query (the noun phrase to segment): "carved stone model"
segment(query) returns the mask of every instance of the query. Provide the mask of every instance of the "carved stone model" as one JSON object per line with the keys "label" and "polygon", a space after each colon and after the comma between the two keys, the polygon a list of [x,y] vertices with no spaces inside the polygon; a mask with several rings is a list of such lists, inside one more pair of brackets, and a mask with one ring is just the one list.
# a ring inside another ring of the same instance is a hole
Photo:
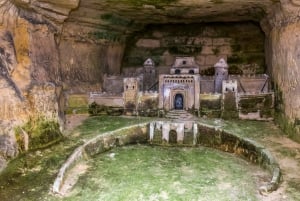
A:
{"label": "carved stone model", "polygon": [[159,108],[168,111],[173,109],[184,110],[199,110],[200,102],[199,98],[200,90],[200,83],[199,66],[195,62],[193,57],[177,57],[174,64],[171,69],[169,74],[161,74],[159,77]]}

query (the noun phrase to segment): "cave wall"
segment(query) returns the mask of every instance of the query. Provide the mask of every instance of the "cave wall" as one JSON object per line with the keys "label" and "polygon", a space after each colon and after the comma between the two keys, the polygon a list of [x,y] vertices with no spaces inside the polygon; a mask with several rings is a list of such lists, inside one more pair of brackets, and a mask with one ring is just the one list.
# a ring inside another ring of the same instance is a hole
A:
{"label": "cave wall", "polygon": [[270,62],[272,66],[272,76],[274,83],[274,87],[276,94],[277,121],[282,128],[292,137],[296,139],[300,140],[300,121],[299,123],[300,115],[300,47],[300,22],[288,25],[284,27],[276,28],[271,31],[269,41],[270,49],[272,53]]}
{"label": "cave wall", "polygon": [[30,119],[34,117],[42,116],[48,119],[56,119],[63,122],[63,117],[61,112],[60,101],[62,98],[62,93],[60,81],[60,72],[59,57],[53,29],[46,21],[33,20],[38,18],[34,13],[28,18],[21,17],[21,13],[19,9],[8,1],[4,1],[0,6],[0,12],[4,14],[0,18],[0,104],[0,138],[2,139],[0,145],[0,170],[6,165],[6,161],[16,156],[19,152],[15,137],[15,127],[22,125]]}
{"label": "cave wall", "polygon": [[276,121],[281,128],[291,137],[296,140],[300,141],[300,84],[300,18],[297,13],[300,9],[300,3],[297,1],[282,1],[281,6],[278,6],[273,9],[273,13],[267,18],[267,26],[264,20],[261,27],[265,30],[267,40],[266,41],[266,59],[268,66],[268,71],[270,74],[272,79],[275,92],[276,110]]}
{"label": "cave wall", "polygon": [[71,39],[62,40],[59,45],[58,51],[60,55],[61,69],[61,78],[64,83],[67,87],[67,90],[73,93],[85,93],[88,91],[98,91],[102,89],[103,78],[104,74],[119,74],[121,69],[121,62],[123,57],[124,47],[123,43],[101,44],[86,42],[79,42],[71,38]]}
{"label": "cave wall", "polygon": [[[300,4],[298,0],[284,0],[278,1],[260,0],[255,1],[251,0],[237,1],[234,5],[231,0],[218,1],[219,3],[203,1],[149,1],[123,0],[118,3],[110,0],[96,1],[65,0],[61,1],[49,0],[5,0],[0,2],[0,142],[0,170],[5,160],[16,156],[18,152],[14,137],[14,128],[18,125],[22,124],[32,117],[42,115],[48,118],[57,118],[63,126],[63,110],[65,93],[85,93],[89,91],[97,91],[101,89],[104,74],[117,74],[121,72],[121,67],[140,67],[148,57],[153,58],[158,66],[172,65],[175,55],[194,55],[202,68],[209,68],[215,63],[219,57],[226,57],[230,66],[235,66],[245,72],[263,73],[266,69],[264,56],[266,56],[267,70],[274,83],[278,116],[277,120],[283,129],[296,138],[300,138],[300,98],[299,85],[300,73],[299,38],[300,31],[299,8]],[[264,14],[266,17],[261,25],[266,37],[264,50],[264,36],[258,26],[249,22],[249,20],[260,21]],[[157,22],[171,26],[158,25],[146,26]],[[198,24],[206,20],[209,25]],[[248,21],[247,23],[235,23],[238,21]],[[211,23],[217,20],[221,23]],[[191,25],[182,25],[186,23]]]}
{"label": "cave wall", "polygon": [[264,40],[264,34],[258,24],[250,22],[241,22],[237,23],[218,23],[180,24],[156,25],[146,26],[144,30],[135,34],[128,40],[122,67],[140,67],[147,58],[152,58],[157,66],[170,66],[174,63],[175,56],[182,55],[195,56],[196,61],[199,65],[201,70],[211,68],[221,57],[228,61],[230,67],[245,73],[265,73],[265,67]]}

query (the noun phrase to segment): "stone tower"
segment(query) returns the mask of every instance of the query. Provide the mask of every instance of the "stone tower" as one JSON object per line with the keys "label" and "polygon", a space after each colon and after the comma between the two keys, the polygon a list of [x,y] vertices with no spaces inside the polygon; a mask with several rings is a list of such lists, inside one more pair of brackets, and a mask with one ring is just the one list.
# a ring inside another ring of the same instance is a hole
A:
{"label": "stone tower", "polygon": [[129,109],[126,107],[131,107],[129,108],[135,110],[137,106],[138,97],[139,89],[139,85],[140,79],[136,77],[132,77],[128,78],[124,78],[124,105],[125,109]]}
{"label": "stone tower", "polygon": [[149,58],[144,62],[143,67],[143,90],[146,91],[151,89],[153,90],[152,88],[155,84],[157,81],[155,65],[154,61],[150,58]]}
{"label": "stone tower", "polygon": [[228,78],[228,65],[226,61],[222,58],[214,65],[215,71],[215,93],[221,93],[222,91],[222,86],[223,80],[227,80]]}

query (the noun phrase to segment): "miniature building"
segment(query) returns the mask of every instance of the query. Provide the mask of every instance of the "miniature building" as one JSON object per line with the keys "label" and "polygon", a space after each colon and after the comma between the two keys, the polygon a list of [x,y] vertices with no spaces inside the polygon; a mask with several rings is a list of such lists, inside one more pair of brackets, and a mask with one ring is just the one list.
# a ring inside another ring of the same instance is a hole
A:
{"label": "miniature building", "polygon": [[124,107],[126,107],[126,105],[131,104],[135,106],[136,108],[137,104],[139,88],[139,82],[140,82],[139,78],[124,78],[124,92],[123,96],[124,102]]}
{"label": "miniature building", "polygon": [[199,67],[195,62],[194,57],[176,57],[175,61],[172,67],[171,66],[170,74],[199,74]]}
{"label": "miniature building", "polygon": [[[126,77],[122,75],[111,80],[123,77],[123,86],[118,86],[124,90],[123,95],[115,93],[110,93],[117,101],[112,101],[114,108],[117,104],[125,109],[140,110],[145,110],[147,104],[151,103],[151,108],[156,108],[162,114],[171,110],[187,110],[199,114],[205,115],[214,114],[211,116],[227,118],[253,118],[253,112],[257,120],[272,119],[272,112],[274,104],[274,93],[269,91],[268,83],[270,78],[266,75],[245,75],[241,76],[233,75],[228,75],[228,65],[224,59],[222,59],[214,65],[215,71],[215,76],[200,76],[199,71],[199,67],[196,63],[193,57],[177,57],[168,74],[160,74],[157,82],[157,76],[155,66],[153,60],[147,59],[144,63],[142,73],[132,77]],[[92,93],[92,100],[104,105],[109,106],[109,95],[104,92],[99,94]],[[151,89],[158,84],[158,92]],[[152,103],[158,104],[154,107]]]}
{"label": "miniature building", "polygon": [[200,103],[199,99],[200,89],[200,81],[199,68],[196,64],[193,57],[177,57],[174,64],[171,69],[169,75],[163,74],[159,76],[159,109],[164,109],[162,110],[168,111],[173,109],[182,110],[199,110]]}
{"label": "miniature building", "polygon": [[143,68],[143,89],[144,91],[149,90],[153,90],[157,81],[156,71],[154,61],[152,59],[148,58],[144,63]]}
{"label": "miniature building", "polygon": [[223,80],[227,80],[228,78],[228,65],[224,59],[222,58],[214,65],[215,71],[215,93],[221,93],[222,91],[222,86]]}
{"label": "miniature building", "polygon": [[223,80],[222,83],[222,94],[229,92],[235,92],[233,93],[237,94],[237,80]]}

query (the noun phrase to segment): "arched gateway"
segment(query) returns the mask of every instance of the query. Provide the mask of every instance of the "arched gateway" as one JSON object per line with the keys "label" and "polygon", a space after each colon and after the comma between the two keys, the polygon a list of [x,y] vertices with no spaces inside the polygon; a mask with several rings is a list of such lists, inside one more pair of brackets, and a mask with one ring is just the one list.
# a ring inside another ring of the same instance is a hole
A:
{"label": "arched gateway", "polygon": [[174,109],[179,110],[183,110],[184,106],[184,99],[182,94],[176,94],[174,100]]}

